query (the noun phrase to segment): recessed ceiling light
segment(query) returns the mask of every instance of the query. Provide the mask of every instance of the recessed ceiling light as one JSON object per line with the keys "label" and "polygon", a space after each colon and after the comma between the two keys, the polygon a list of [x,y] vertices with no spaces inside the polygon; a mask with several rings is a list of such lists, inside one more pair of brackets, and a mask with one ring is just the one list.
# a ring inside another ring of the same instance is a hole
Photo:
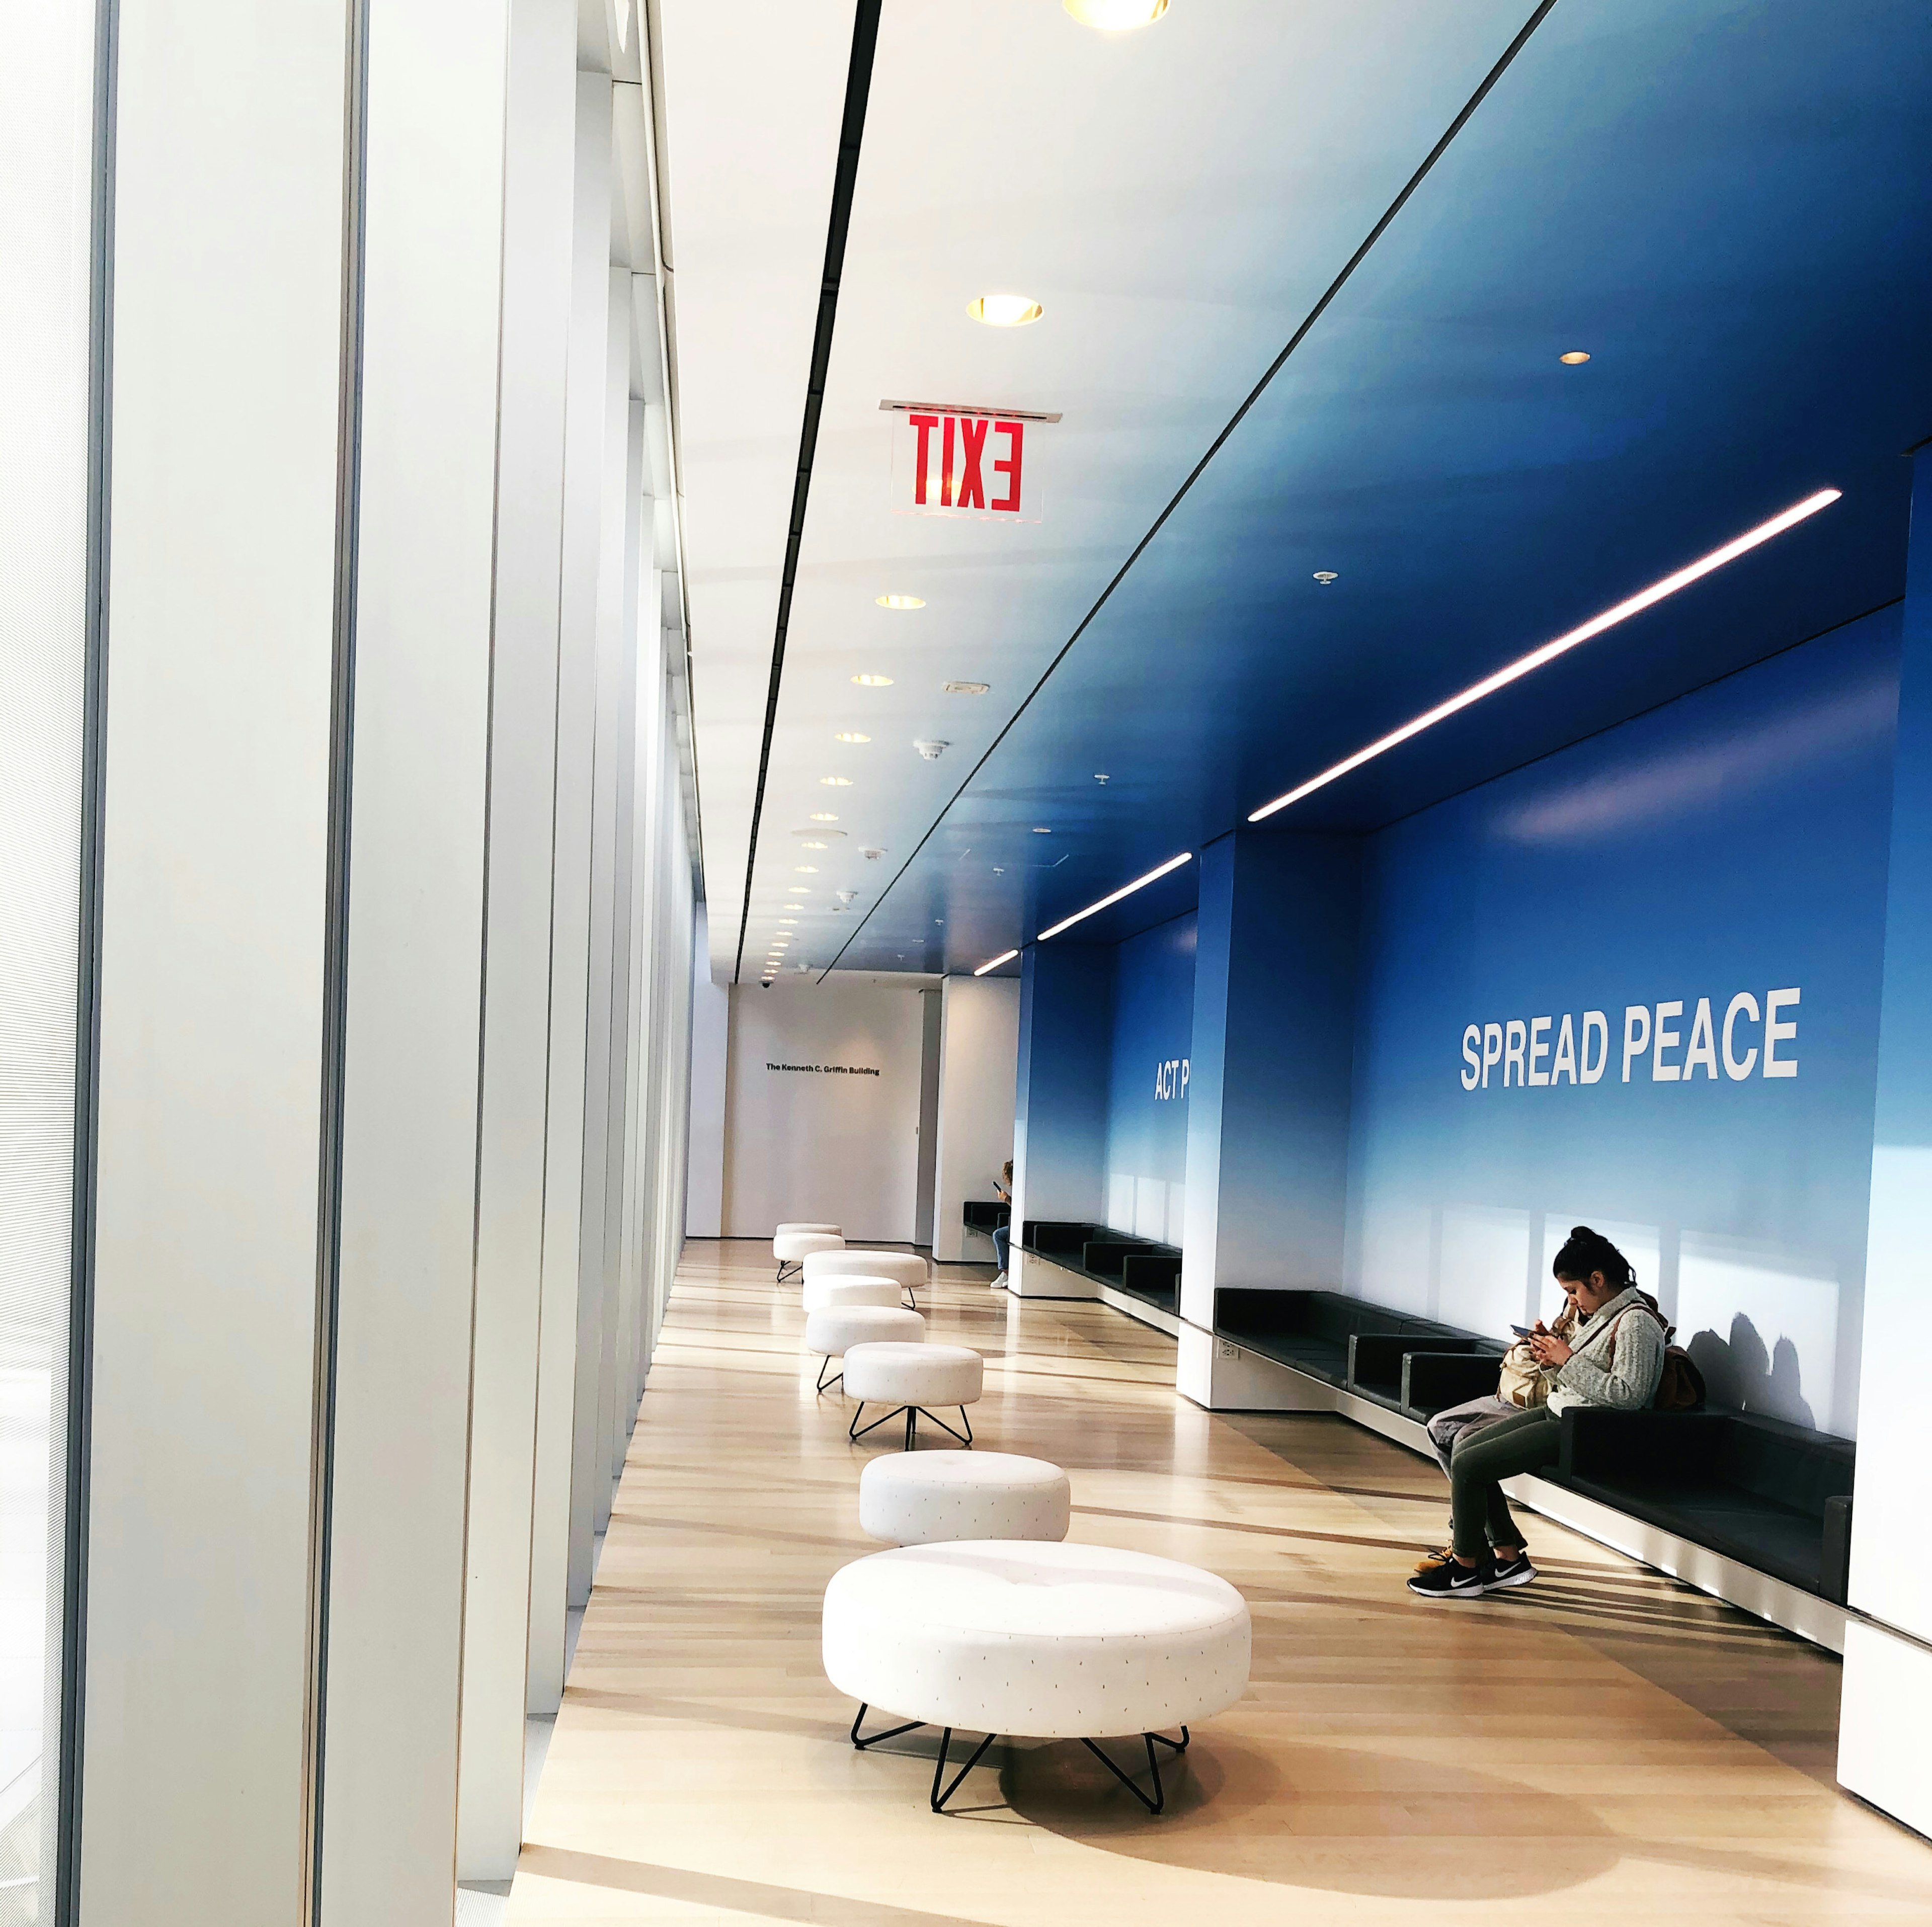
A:
{"label": "recessed ceiling light", "polygon": [[1050,835],[1051,832],[1049,826],[1036,826],[1033,827],[1033,833],[1039,835]]}
{"label": "recessed ceiling light", "polygon": [[1313,579],[1316,582],[1325,586],[1339,580],[1338,572],[1328,570],[1322,570],[1313,572]]}
{"label": "recessed ceiling light", "polygon": [[794,886],[788,887],[788,894],[799,895],[810,894],[810,886]]}
{"label": "recessed ceiling light", "polygon": [[979,696],[988,693],[990,685],[980,682],[955,680],[945,682],[942,686],[943,693],[955,695]]}
{"label": "recessed ceiling light", "polygon": [[820,839],[806,839],[799,845],[802,849],[820,851],[828,850],[830,845],[825,841]]}
{"label": "recessed ceiling light", "polygon": [[810,820],[815,823],[828,823],[838,822],[839,819],[836,814],[827,812],[818,812],[811,814]]}
{"label": "recessed ceiling light", "polygon": [[872,739],[868,734],[853,731],[835,733],[834,740],[844,743],[859,745],[869,743]]}
{"label": "recessed ceiling light", "polygon": [[1168,0],[1064,0],[1064,8],[1076,20],[1102,31],[1120,31],[1144,26],[1160,19],[1167,11]]}
{"label": "recessed ceiling light", "polygon": [[1842,491],[1828,487],[1814,494],[1598,616],[1514,661],[1250,814],[1249,823],[1259,822],[1564,654],[1652,606],[1796,525],[1840,499]]}
{"label": "recessed ceiling light", "polygon": [[878,688],[892,686],[894,679],[890,676],[876,673],[861,673],[853,676],[850,679],[853,683],[862,687]]}
{"label": "recessed ceiling light", "polygon": [[795,874],[819,874],[816,866],[808,865],[794,865]]}
{"label": "recessed ceiling light", "polygon": [[1592,357],[1587,351],[1572,350],[1562,353],[1558,358],[1561,363],[1566,365],[1576,366],[1588,363]]}
{"label": "recessed ceiling light", "polygon": [[827,787],[851,787],[851,779],[836,775],[827,775],[818,779],[821,785]]}
{"label": "recessed ceiling light", "polygon": [[798,921],[796,918],[790,916],[784,916],[778,920],[781,925],[795,925]]}
{"label": "recessed ceiling light", "polygon": [[924,599],[914,595],[899,594],[884,594],[876,598],[877,605],[889,610],[904,611],[918,610],[926,606]]}
{"label": "recessed ceiling light", "polygon": [[973,974],[976,977],[982,976],[1017,958],[1021,952],[1016,948],[1001,954],[976,969]]}
{"label": "recessed ceiling light", "polygon": [[1040,303],[1025,295],[1010,294],[993,294],[980,296],[968,304],[969,316],[991,327],[1011,328],[1028,325],[1040,318],[1044,310]]}

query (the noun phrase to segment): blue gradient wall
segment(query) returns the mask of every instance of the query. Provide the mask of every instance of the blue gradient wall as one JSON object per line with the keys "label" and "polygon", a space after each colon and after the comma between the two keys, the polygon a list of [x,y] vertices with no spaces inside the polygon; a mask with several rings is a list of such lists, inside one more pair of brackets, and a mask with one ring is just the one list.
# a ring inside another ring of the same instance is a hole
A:
{"label": "blue gradient wall", "polygon": [[1197,917],[1190,913],[1123,942],[1115,951],[1106,1148],[1106,1222],[1112,1227],[1178,1245],[1183,1233],[1188,1099]]}
{"label": "blue gradient wall", "polygon": [[[1548,1260],[1572,1222],[1592,1222],[1622,1243],[1724,1400],[1847,1434],[1855,1430],[1898,685],[1899,618],[1888,610],[1762,664],[1382,832],[1368,853],[1352,1124],[1347,1284],[1360,1295],[1491,1332],[1554,1303]],[[1594,1083],[1552,1074],[1566,1014],[1577,1032],[1586,1011],[1602,1011],[1608,1063]],[[1763,1054],[1768,995],[1798,990],[1769,1016],[1796,1029]],[[1741,994],[1728,1062],[1721,1044],[1725,1014]],[[1700,1000],[1710,1000],[1712,1036],[1694,1035]]]}

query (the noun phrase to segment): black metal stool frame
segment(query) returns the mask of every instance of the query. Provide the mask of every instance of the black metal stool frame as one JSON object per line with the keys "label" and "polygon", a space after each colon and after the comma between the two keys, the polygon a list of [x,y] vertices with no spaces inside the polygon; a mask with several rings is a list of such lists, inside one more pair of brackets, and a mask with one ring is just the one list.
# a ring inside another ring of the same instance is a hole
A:
{"label": "black metal stool frame", "polygon": [[[1189,1728],[1183,1725],[1178,1743],[1159,1733],[1142,1734],[1153,1791],[1150,1795],[1091,1739],[1082,1738],[1080,1743],[1094,1755],[1153,1817],[1164,1812],[1165,1794],[1156,1746],[1167,1747],[1176,1758],[1185,1753],[1192,1740]],[[944,1779],[955,1730],[949,1727],[942,1729],[929,1800],[932,1812],[942,1814],[951,1797],[998,1736],[988,1733],[948,1783]],[[910,1721],[862,1739],[860,1732],[869,1704],[860,1704],[849,1735],[854,1749],[862,1751],[930,1724],[918,1721]]]}
{"label": "black metal stool frame", "polygon": [[855,1442],[902,1413],[906,1419],[904,1450],[914,1450],[917,1417],[922,1414],[952,1438],[970,1449],[975,1442],[964,1406],[958,1407],[964,1431],[957,1431],[929,1409],[912,1405],[897,1407],[862,1428],[857,1424],[868,1401],[860,1401],[848,1428],[848,1437]]}

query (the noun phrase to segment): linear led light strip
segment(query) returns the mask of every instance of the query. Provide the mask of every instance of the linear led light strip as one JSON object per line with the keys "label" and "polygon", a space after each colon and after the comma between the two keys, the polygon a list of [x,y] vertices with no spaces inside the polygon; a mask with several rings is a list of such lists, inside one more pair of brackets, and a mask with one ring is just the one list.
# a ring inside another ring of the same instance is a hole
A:
{"label": "linear led light strip", "polygon": [[1842,491],[1831,487],[1816,492],[1784,511],[1578,627],[1520,658],[1250,814],[1246,820],[1255,823],[1307,796],[1376,757],[1734,560],[1840,499]]}
{"label": "linear led light strip", "polygon": [[1122,900],[1192,859],[1192,853],[1182,853],[1038,934],[1036,941],[1045,941]]}
{"label": "linear led light strip", "polygon": [[1010,950],[992,959],[976,969],[973,973],[976,977],[982,976],[1018,957],[1020,951],[1016,948]]}

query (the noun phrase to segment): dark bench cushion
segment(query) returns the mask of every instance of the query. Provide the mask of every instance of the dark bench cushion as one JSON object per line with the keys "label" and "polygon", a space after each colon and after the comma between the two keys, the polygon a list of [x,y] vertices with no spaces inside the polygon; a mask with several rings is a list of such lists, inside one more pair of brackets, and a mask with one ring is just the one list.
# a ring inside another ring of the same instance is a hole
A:
{"label": "dark bench cushion", "polygon": [[1713,1412],[1698,1413],[1616,1413],[1584,1407],[1566,1412],[1556,1480],[1568,1488],[1820,1596],[1844,1603],[1856,1448],[1850,1442],[1754,1415]]}

